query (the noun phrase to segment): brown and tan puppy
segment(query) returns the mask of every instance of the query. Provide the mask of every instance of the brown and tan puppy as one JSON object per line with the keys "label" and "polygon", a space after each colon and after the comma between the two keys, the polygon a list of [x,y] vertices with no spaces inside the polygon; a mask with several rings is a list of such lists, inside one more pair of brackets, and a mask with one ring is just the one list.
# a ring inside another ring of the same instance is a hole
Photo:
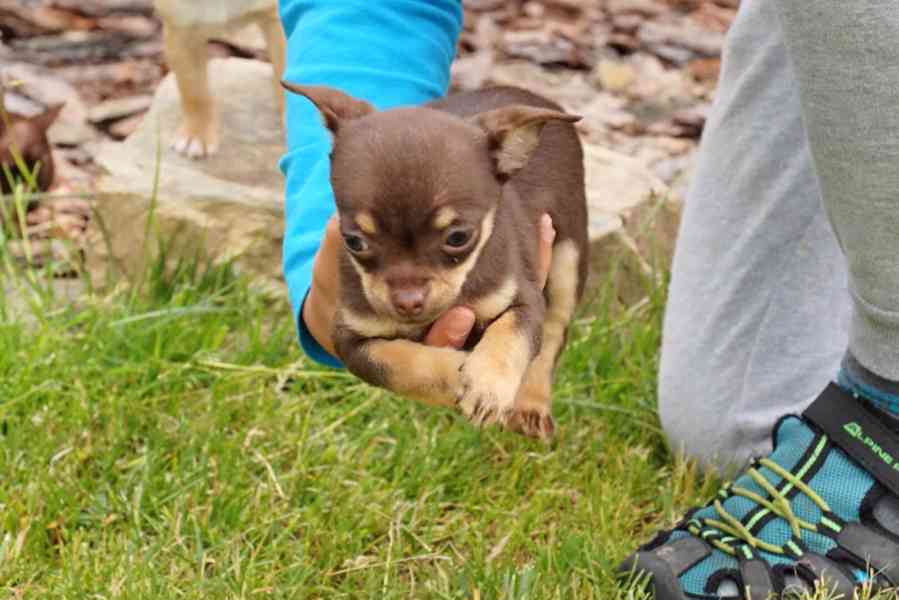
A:
{"label": "brown and tan puppy", "polygon": [[[284,83],[287,89],[305,96],[317,106],[333,136],[332,182],[345,248],[340,263],[340,298],[333,337],[337,353],[350,371],[370,383],[428,403],[458,407],[475,424],[497,423],[533,437],[550,437],[554,428],[550,405],[551,387],[556,360],[565,342],[566,331],[584,287],[587,268],[587,215],[581,145],[572,123],[580,118],[563,113],[556,104],[518,88],[499,88],[448,97],[425,106],[376,112],[370,105],[333,89]],[[430,324],[451,306],[470,306],[478,320],[464,351],[421,345]],[[539,220],[547,212],[557,232],[547,285],[541,292],[537,263]]]}
{"label": "brown and tan puppy", "polygon": [[279,83],[285,60],[285,40],[278,13],[276,0],[155,0],[156,9],[164,25],[164,42],[166,59],[169,67],[175,74],[181,98],[183,119],[172,147],[192,158],[201,158],[216,152],[218,144],[217,115],[208,83],[207,66],[207,43],[210,38],[223,35],[250,24],[256,24],[264,36],[274,72],[274,91],[283,110],[283,96]]}
{"label": "brown and tan puppy", "polygon": [[[46,191],[52,185],[54,178],[54,166],[51,147],[46,135],[47,131],[59,115],[63,105],[53,106],[43,113],[32,117],[24,117],[4,111],[0,100],[0,193],[11,194],[13,185],[9,179],[26,181],[19,167],[19,160],[23,161],[27,171],[31,175],[37,174],[36,181],[37,191]],[[0,87],[0,96],[3,93]]]}

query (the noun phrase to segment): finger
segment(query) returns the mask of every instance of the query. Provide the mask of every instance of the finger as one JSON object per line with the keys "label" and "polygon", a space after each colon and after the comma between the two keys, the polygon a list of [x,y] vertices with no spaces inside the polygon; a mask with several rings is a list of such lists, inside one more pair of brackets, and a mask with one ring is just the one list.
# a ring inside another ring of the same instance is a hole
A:
{"label": "finger", "polygon": [[548,278],[552,257],[552,247],[556,236],[556,232],[553,226],[551,218],[549,214],[543,214],[540,221],[540,234],[538,254],[538,275],[541,288],[545,287]]}
{"label": "finger", "polygon": [[339,252],[342,245],[338,218],[336,214],[326,224],[325,233],[314,260],[313,273],[313,285],[318,288],[322,300],[330,302],[336,300],[338,279],[337,275],[338,269]]}
{"label": "finger", "polygon": [[475,323],[476,318],[474,312],[470,308],[458,306],[450,309],[441,316],[431,327],[424,341],[426,345],[459,349],[463,347]]}
{"label": "finger", "polygon": [[334,215],[326,225],[324,236],[314,259],[312,284],[302,308],[302,318],[309,332],[330,355],[337,356],[331,335],[339,290],[338,264],[340,247],[339,219]]}
{"label": "finger", "polygon": [[326,225],[324,237],[318,253],[336,257],[341,243],[341,238],[339,226],[339,220],[336,214],[329,219]]}

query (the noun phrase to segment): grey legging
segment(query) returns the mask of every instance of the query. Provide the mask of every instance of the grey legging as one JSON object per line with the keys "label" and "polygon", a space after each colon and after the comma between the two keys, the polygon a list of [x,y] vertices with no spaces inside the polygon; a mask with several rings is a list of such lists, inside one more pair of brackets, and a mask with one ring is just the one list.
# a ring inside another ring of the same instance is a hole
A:
{"label": "grey legging", "polygon": [[744,0],[727,40],[720,84],[700,149],[696,173],[688,193],[665,320],[659,393],[661,419],[673,445],[713,466],[740,465],[751,456],[768,453],[772,426],[783,414],[800,412],[836,374],[847,347],[862,366],[883,378],[899,381],[899,9],[893,0]]}

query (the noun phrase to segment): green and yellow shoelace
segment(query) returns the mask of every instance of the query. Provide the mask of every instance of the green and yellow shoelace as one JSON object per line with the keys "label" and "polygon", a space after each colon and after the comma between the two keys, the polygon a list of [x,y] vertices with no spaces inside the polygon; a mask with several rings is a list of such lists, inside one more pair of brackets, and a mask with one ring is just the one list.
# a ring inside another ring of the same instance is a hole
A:
{"label": "green and yellow shoelace", "polygon": [[[776,488],[754,467],[747,469],[747,475],[769,494],[769,499],[741,486],[729,484],[720,491],[721,497],[739,496],[749,499],[781,518],[788,523],[795,538],[800,538],[802,529],[819,533],[819,526],[802,519],[795,514],[785,494],[794,487],[802,492],[825,514],[832,512],[826,501],[795,474],[788,471],[770,459],[760,459],[756,465],[766,468],[780,476],[789,485],[782,491]],[[740,546],[747,558],[751,558],[752,554],[749,548],[760,550],[773,554],[783,555],[787,553],[787,548],[800,557],[803,553],[801,549],[792,539],[784,547],[768,543],[756,537],[751,531],[752,527],[765,512],[759,514],[748,524],[744,524],[726,511],[720,498],[716,499],[712,505],[720,518],[692,519],[686,527],[691,534],[704,539],[722,551],[735,556],[739,547],[732,544],[743,542]],[[825,516],[820,519],[820,524],[838,533],[843,528],[837,523]]]}

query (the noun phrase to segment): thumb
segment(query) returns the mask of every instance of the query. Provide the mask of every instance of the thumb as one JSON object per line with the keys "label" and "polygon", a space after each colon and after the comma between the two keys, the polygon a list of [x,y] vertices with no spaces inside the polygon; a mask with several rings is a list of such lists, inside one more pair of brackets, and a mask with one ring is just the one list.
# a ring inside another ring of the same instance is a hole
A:
{"label": "thumb", "polygon": [[464,345],[475,323],[475,314],[470,308],[459,306],[450,309],[441,316],[431,327],[423,342],[427,345],[441,347],[449,347],[459,349]]}

